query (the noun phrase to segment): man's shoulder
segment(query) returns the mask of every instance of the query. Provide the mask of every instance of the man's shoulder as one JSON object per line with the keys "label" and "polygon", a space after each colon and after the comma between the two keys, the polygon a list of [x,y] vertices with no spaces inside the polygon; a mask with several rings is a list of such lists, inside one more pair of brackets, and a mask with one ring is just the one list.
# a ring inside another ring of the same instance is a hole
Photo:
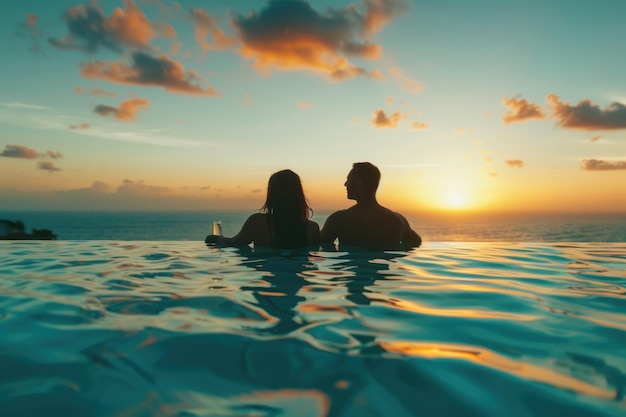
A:
{"label": "man's shoulder", "polygon": [[329,220],[331,218],[340,218],[350,214],[350,210],[353,208],[350,208],[346,209],[338,210],[332,213],[328,216]]}

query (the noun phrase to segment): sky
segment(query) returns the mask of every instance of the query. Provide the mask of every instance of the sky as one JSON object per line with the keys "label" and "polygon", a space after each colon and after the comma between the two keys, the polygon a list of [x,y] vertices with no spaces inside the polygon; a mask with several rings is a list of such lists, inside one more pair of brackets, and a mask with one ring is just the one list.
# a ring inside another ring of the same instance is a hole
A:
{"label": "sky", "polygon": [[626,1],[577,2],[562,0],[463,0],[413,1],[403,0],[307,1],[303,0],[233,1],[105,0],[82,3],[72,1],[24,0],[3,5],[0,21],[3,59],[0,65],[0,210],[255,210],[263,204],[269,175],[284,168],[299,173],[310,205],[319,212],[350,207],[343,185],[353,162],[372,161],[382,172],[378,201],[393,209],[412,212],[576,212],[593,213],[626,212],[626,49]]}

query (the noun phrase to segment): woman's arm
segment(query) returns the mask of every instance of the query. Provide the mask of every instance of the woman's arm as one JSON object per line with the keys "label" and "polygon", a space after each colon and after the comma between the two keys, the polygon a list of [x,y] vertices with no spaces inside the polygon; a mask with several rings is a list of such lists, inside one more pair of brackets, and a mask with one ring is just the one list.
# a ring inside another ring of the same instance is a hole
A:
{"label": "woman's arm", "polygon": [[320,242],[320,231],[319,224],[313,221],[308,220],[307,225],[307,241],[309,245],[318,245]]}
{"label": "woman's arm", "polygon": [[255,238],[255,234],[258,228],[259,220],[263,219],[258,217],[263,215],[259,213],[255,213],[248,218],[237,235],[230,237],[212,235],[208,235],[205,239],[205,244],[215,244],[227,246],[245,246],[250,244]]}

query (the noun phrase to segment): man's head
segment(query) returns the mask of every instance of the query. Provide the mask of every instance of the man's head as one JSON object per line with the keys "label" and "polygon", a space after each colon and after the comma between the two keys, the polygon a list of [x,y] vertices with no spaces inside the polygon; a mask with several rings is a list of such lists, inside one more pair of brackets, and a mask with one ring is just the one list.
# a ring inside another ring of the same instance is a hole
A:
{"label": "man's head", "polygon": [[353,163],[353,167],[349,174],[345,185],[347,189],[347,198],[350,199],[357,200],[370,197],[374,197],[379,184],[381,174],[377,167],[368,162]]}

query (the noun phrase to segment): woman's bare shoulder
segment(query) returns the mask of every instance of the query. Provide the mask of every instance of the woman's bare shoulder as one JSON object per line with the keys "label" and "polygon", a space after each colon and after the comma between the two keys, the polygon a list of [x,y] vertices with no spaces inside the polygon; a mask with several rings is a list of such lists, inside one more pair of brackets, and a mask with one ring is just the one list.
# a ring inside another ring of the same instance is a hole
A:
{"label": "woman's bare shoulder", "polygon": [[307,220],[307,225],[309,230],[319,230],[320,228],[318,223],[314,221],[310,220]]}
{"label": "woman's bare shoulder", "polygon": [[257,236],[260,230],[266,230],[267,226],[266,215],[262,213],[255,213],[250,215],[246,221],[244,225],[242,230],[244,230],[248,233],[252,233],[252,235]]}
{"label": "woman's bare shoulder", "polygon": [[247,222],[252,223],[257,223],[263,221],[263,222],[267,221],[265,220],[267,215],[262,213],[253,213],[248,217]]}

